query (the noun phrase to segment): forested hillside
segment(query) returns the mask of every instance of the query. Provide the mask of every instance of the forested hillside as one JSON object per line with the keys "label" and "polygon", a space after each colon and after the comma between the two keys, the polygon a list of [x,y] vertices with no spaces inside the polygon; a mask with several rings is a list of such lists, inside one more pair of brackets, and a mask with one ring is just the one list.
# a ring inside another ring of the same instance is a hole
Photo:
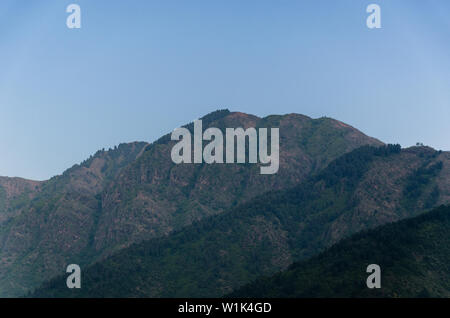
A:
{"label": "forested hillside", "polygon": [[[230,297],[271,297],[280,298],[305,297],[450,297],[450,206],[442,206],[432,211],[414,218],[383,226],[371,231],[359,233],[337,244],[318,256],[307,261],[293,264],[287,270],[267,278],[261,278],[232,293]],[[366,285],[367,274],[366,269],[369,264],[378,264],[381,269],[381,289],[369,289]]]}

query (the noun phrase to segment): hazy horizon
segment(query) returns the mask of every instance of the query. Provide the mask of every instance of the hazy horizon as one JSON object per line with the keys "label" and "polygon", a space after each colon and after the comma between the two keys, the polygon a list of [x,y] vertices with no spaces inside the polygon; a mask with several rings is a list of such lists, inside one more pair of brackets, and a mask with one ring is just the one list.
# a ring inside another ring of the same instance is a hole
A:
{"label": "hazy horizon", "polygon": [[[126,1],[46,0],[38,2],[7,0],[0,3],[0,137],[0,176],[18,177],[36,180],[46,180],[83,161],[100,149],[113,147],[123,142],[142,141],[151,142],[175,128],[215,110],[226,108],[263,117],[272,114],[298,113],[314,118],[326,116],[345,122],[366,134],[387,143],[398,143],[407,148],[419,142],[439,150],[450,150],[450,41],[449,2],[444,0],[430,2],[401,0],[397,1],[282,1],[157,1]],[[82,28],[77,30],[66,28],[66,8],[71,2],[81,6]],[[366,6],[372,3],[380,4],[382,29],[366,28]]]}

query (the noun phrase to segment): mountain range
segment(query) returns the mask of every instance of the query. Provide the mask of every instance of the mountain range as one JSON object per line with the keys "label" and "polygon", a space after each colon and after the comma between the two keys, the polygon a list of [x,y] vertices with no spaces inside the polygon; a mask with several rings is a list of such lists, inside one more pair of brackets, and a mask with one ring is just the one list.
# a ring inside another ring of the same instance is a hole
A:
{"label": "mountain range", "polygon": [[[450,200],[450,154],[425,147],[415,147],[404,149],[397,145],[386,145],[339,121],[329,118],[312,119],[300,114],[276,115],[261,117],[221,109],[202,118],[204,128],[278,127],[280,131],[280,169],[276,175],[260,175],[258,165],[190,164],[175,165],[170,158],[170,151],[174,143],[167,134],[153,143],[135,142],[100,151],[84,162],[47,181],[38,182],[14,178],[0,178],[0,297],[22,296],[34,290],[34,296],[79,297],[91,296],[98,297],[217,297],[228,294],[258,278],[288,269],[291,264],[311,258],[357,232],[418,215]],[[80,290],[68,290],[65,284],[65,267],[73,262],[82,266],[83,286]],[[192,131],[192,123],[184,126]]]}

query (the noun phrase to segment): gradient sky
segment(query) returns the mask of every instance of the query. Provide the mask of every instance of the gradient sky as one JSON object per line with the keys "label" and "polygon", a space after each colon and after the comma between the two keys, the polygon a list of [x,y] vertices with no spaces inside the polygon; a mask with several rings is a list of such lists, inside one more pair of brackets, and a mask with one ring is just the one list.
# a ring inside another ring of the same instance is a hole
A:
{"label": "gradient sky", "polygon": [[[382,141],[409,146],[419,142],[444,150],[450,149],[450,0],[345,1],[227,0],[220,1],[76,0],[1,0],[0,8],[0,174],[42,180],[62,172],[100,149],[135,140],[151,141],[179,126],[218,108],[228,108],[261,116],[297,112],[316,118],[326,116],[341,120]],[[66,27],[66,6],[71,3],[80,4],[82,12],[82,29],[72,31]],[[366,6],[371,3],[380,4],[382,12],[382,29],[371,30],[366,27]]]}

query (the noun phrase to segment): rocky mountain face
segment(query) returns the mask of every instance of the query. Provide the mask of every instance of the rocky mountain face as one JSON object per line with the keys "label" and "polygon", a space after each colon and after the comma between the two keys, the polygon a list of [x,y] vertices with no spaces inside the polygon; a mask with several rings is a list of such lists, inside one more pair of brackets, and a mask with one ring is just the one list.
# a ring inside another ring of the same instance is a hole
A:
{"label": "rocky mountain face", "polygon": [[267,276],[288,268],[293,262],[305,260],[318,254],[341,240],[358,232],[374,228],[381,225],[416,216],[443,202],[448,203],[448,193],[450,163],[448,154],[425,147],[402,149],[397,145],[378,147],[364,146],[343,155],[332,161],[323,169],[311,175],[292,188],[270,191],[247,201],[223,213],[203,219],[162,238],[150,239],[121,250],[110,257],[83,270],[83,288],[79,290],[70,290],[65,287],[65,276],[58,277],[44,284],[34,295],[44,297],[215,297],[222,296],[262,276]]}
{"label": "rocky mountain face", "polygon": [[[432,211],[413,218],[382,226],[372,231],[359,233],[346,240],[340,242],[320,255],[307,261],[293,264],[288,269],[273,276],[259,279],[241,288],[230,295],[232,297],[266,297],[285,298],[316,297],[406,297],[411,298],[438,297],[449,298],[450,292],[450,206],[442,206]],[[369,264],[377,264],[382,272],[380,276],[381,288],[367,289],[366,281],[369,275],[366,271]]]}
{"label": "rocky mountain face", "polygon": [[[293,114],[281,116],[276,115],[263,118],[237,112],[233,113],[225,110],[212,113],[202,118],[204,128],[215,127],[222,129],[238,127],[278,127],[280,131],[280,171],[274,175],[260,175],[258,165],[248,164],[187,164],[175,165],[170,158],[170,152],[174,143],[167,134],[150,145],[143,143],[124,144],[113,150],[100,152],[85,162],[68,170],[63,174],[39,185],[36,193],[27,200],[0,226],[0,296],[21,295],[53,276],[64,273],[66,265],[72,263],[87,265],[133,243],[167,235],[205,217],[220,214],[271,190],[283,190],[302,182],[327,166],[330,162],[346,153],[364,145],[383,145],[380,141],[369,137],[350,126],[329,118],[312,119],[303,115]],[[185,126],[192,131],[193,125]]]}
{"label": "rocky mountain face", "polygon": [[42,182],[36,181],[28,180],[20,178],[16,178],[0,177],[0,225],[5,222],[12,217],[16,216],[18,211],[20,210],[21,205],[33,198],[35,194],[39,191]]}
{"label": "rocky mountain face", "polygon": [[109,151],[100,151],[86,161],[67,170],[61,175],[44,182],[21,181],[22,187],[11,187],[12,181],[2,182],[2,187],[6,193],[6,205],[9,209],[0,226],[0,296],[18,296],[27,291],[29,287],[39,284],[42,279],[60,271],[70,256],[81,254],[87,250],[92,241],[92,232],[96,226],[101,205],[101,190],[118,175],[121,169],[139,156],[147,143],[132,143],[121,145]]}

